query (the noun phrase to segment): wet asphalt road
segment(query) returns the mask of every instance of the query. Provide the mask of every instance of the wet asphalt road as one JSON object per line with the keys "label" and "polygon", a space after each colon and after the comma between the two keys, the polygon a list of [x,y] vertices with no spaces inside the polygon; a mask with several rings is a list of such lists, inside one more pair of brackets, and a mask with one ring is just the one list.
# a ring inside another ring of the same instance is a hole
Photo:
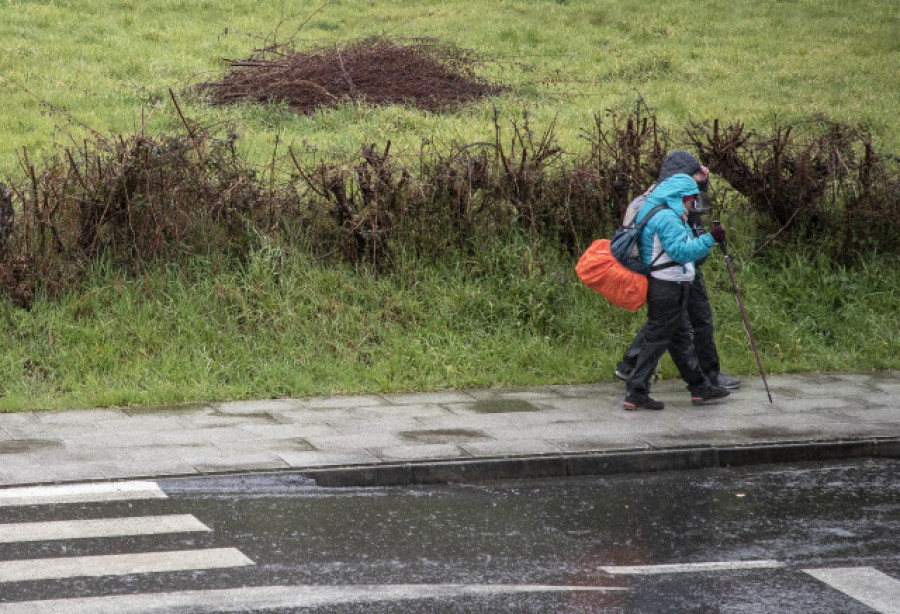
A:
{"label": "wet asphalt road", "polygon": [[[212,529],[205,533],[0,544],[0,561],[138,551],[236,548],[254,563],[241,567],[105,577],[0,583],[0,603],[123,594],[296,585],[326,586],[316,608],[284,607],[266,611],[367,612],[840,612],[849,614],[891,611],[891,592],[900,586],[900,461],[886,459],[837,463],[442,486],[342,489],[319,488],[292,473],[162,480],[158,482],[169,498],[149,501],[30,506],[0,509],[2,523],[162,514],[191,514]],[[838,588],[813,576],[818,570],[866,569],[883,581],[872,588]],[[522,587],[563,587],[527,593]],[[403,593],[397,585],[416,585]],[[703,567],[718,562],[724,569]],[[425,594],[424,584],[437,593]]]}

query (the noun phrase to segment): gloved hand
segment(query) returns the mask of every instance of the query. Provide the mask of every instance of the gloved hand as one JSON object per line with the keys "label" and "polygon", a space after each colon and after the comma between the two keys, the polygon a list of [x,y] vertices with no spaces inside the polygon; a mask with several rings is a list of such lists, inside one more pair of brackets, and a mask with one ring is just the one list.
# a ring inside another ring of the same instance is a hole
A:
{"label": "gloved hand", "polygon": [[726,234],[724,227],[720,224],[716,223],[711,229],[710,233],[716,242],[721,244],[725,242]]}

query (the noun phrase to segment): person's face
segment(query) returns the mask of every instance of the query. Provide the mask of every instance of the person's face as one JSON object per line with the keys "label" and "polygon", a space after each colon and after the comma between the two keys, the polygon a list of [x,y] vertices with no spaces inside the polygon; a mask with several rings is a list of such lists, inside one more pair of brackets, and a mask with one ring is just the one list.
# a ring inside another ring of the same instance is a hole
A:
{"label": "person's face", "polygon": [[698,184],[703,182],[707,180],[709,176],[708,168],[701,166],[700,170],[692,174],[691,176]]}

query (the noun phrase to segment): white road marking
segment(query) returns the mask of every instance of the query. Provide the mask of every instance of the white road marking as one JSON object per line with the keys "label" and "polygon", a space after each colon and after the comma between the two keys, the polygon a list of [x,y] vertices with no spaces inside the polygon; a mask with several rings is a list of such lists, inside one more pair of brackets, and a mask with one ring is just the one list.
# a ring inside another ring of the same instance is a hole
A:
{"label": "white road marking", "polygon": [[895,579],[871,567],[856,567],[858,568],[803,569],[804,572],[840,591],[882,614],[900,614],[900,580]]}
{"label": "white road marking", "polygon": [[129,517],[60,521],[0,524],[0,543],[10,543],[126,536],[163,534],[204,531],[211,531],[208,527],[190,514],[141,517]]}
{"label": "white road marking", "polygon": [[0,490],[0,507],[13,506],[91,502],[168,498],[155,482],[147,481],[131,481],[125,482],[89,483],[6,488]]}
{"label": "white road marking", "polygon": [[770,569],[784,567],[784,563],[772,560],[758,560],[754,561],[708,562],[677,564],[645,565],[635,566],[606,566],[599,568],[604,572],[616,575],[643,575],[698,572],[728,570]]}
{"label": "white road marking", "polygon": [[153,612],[177,613],[182,612],[211,612],[260,611],[268,609],[285,609],[310,608],[341,604],[489,595],[525,593],[626,591],[621,587],[520,585],[398,584],[394,585],[277,586],[130,595],[6,603],[0,603],[0,614],[123,614]]}
{"label": "white road marking", "polygon": [[0,583],[79,577],[94,577],[236,567],[254,565],[252,561],[235,548],[221,548],[219,549],[189,550],[108,555],[0,561]]}

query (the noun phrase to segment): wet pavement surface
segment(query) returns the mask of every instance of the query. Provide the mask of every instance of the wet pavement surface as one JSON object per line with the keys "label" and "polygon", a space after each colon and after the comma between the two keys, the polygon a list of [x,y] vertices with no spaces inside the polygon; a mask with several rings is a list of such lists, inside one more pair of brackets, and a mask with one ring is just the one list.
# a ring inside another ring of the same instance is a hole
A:
{"label": "wet pavement surface", "polygon": [[5,486],[266,471],[296,471],[322,485],[337,486],[462,482],[495,479],[589,475],[845,458],[900,457],[900,372],[821,373],[768,376],[773,401],[770,405],[760,377],[743,376],[743,387],[719,404],[693,406],[680,379],[654,383],[653,395],[667,404],[664,412],[622,410],[624,387],[620,382],[521,389],[487,389],[197,404],[172,407],[139,407],[0,414],[0,494]]}
{"label": "wet pavement surface", "polygon": [[[900,483],[896,478],[900,460],[863,459],[841,462],[466,484],[339,488],[320,487],[293,472],[167,479],[157,482],[168,497],[150,500],[0,507],[2,524],[68,519],[96,519],[190,514],[208,531],[73,540],[0,542],[0,561],[19,562],[65,557],[83,559],[119,553],[239,551],[245,562],[224,568],[8,582],[0,575],[0,611],[82,612],[166,611],[383,612],[718,612],[751,613],[839,612],[850,614],[894,611],[890,594],[900,586]],[[188,606],[164,609],[177,594]],[[854,581],[860,577],[881,578],[880,583]]]}

